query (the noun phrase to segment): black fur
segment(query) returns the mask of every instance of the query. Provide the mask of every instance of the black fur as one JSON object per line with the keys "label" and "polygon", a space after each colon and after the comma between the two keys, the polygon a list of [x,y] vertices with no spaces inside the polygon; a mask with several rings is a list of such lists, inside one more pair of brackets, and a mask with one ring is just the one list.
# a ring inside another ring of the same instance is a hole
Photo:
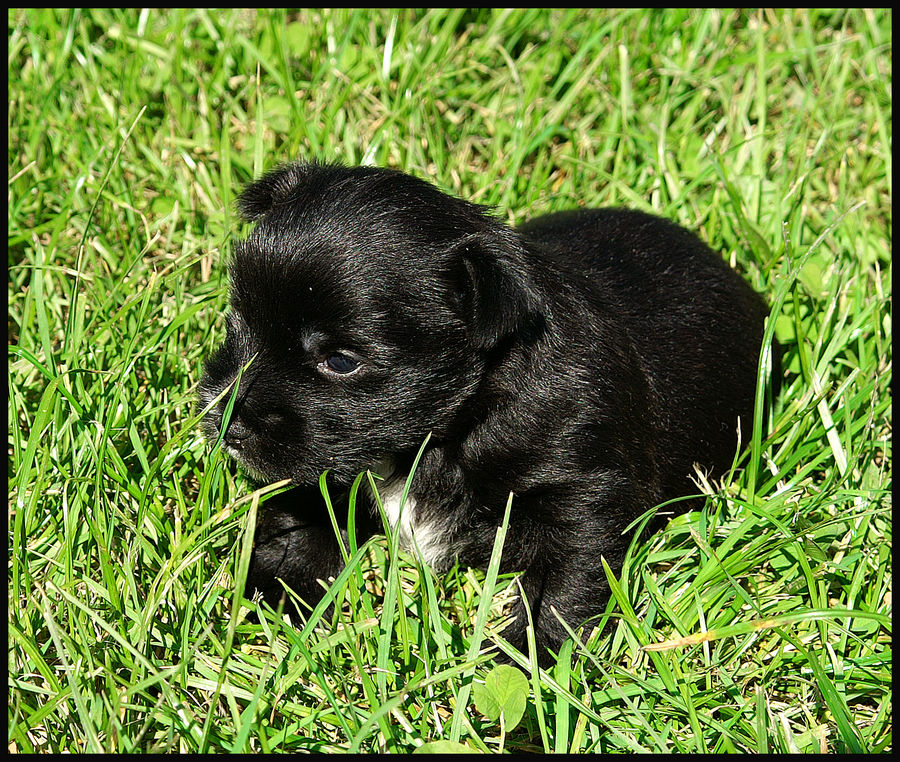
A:
{"label": "black fur", "polygon": [[[282,591],[278,577],[313,604],[323,592],[315,578],[326,578],[342,568],[338,546],[316,484],[326,468],[338,502],[357,474],[369,468],[387,478],[380,492],[396,495],[426,434],[432,434],[414,477],[407,512],[433,566],[485,565],[510,492],[515,494],[502,568],[521,571],[540,645],[557,648],[566,635],[551,606],[574,628],[603,609],[609,593],[600,557],[618,571],[630,538],[623,530],[636,517],[664,500],[697,492],[690,479],[695,461],[715,477],[730,467],[736,451],[738,417],[745,442],[751,431],[757,366],[767,309],[765,303],[697,237],[672,223],[640,212],[611,209],[583,210],[544,216],[513,230],[476,205],[448,196],[422,180],[384,169],[297,164],[278,168],[246,188],[239,201],[240,211],[257,225],[237,247],[231,268],[232,306],[225,343],[207,363],[200,396],[204,405],[224,390],[248,361],[225,440],[227,449],[260,480],[291,478],[298,487],[267,503],[258,531],[249,582],[275,604]],[[380,529],[368,494],[358,520],[360,539]],[[526,620],[521,603],[507,636],[521,648]],[[218,436],[226,397],[203,421],[210,437]]]}

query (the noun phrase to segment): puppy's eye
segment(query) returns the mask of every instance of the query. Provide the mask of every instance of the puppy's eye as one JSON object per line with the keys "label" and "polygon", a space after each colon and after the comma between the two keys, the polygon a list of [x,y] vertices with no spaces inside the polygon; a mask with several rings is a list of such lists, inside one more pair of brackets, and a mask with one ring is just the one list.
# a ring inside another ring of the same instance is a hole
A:
{"label": "puppy's eye", "polygon": [[325,357],[325,359],[319,363],[319,368],[327,373],[342,375],[348,375],[359,369],[361,361],[356,357],[344,352],[333,352]]}

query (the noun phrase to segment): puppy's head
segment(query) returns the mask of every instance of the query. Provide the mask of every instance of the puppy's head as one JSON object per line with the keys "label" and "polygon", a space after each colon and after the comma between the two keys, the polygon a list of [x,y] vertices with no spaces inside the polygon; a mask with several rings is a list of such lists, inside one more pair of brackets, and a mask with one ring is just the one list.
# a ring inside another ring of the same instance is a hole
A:
{"label": "puppy's head", "polygon": [[[326,468],[342,484],[380,460],[414,453],[429,432],[438,442],[466,425],[467,403],[479,387],[492,351],[539,309],[518,236],[479,207],[444,194],[427,183],[398,172],[374,168],[297,164],[277,168],[248,187],[238,201],[243,217],[256,223],[248,238],[236,244],[231,268],[231,303],[225,342],[207,362],[199,394],[204,407],[242,376],[224,438],[225,448],[256,477],[269,480],[290,478],[297,484],[313,483]],[[203,420],[208,437],[218,437],[232,388]]]}

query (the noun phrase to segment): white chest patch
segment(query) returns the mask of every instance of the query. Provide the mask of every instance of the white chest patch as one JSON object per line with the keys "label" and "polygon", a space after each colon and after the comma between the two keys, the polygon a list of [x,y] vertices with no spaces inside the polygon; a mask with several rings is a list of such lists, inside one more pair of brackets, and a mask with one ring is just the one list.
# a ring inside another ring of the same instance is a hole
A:
{"label": "white chest patch", "polygon": [[445,545],[447,541],[434,523],[421,520],[417,513],[416,499],[412,491],[408,494],[405,502],[401,505],[401,501],[407,478],[406,474],[395,474],[390,483],[379,489],[385,514],[393,532],[399,532],[399,541],[404,548],[411,551],[417,547],[423,561],[432,566],[439,566],[446,553]]}

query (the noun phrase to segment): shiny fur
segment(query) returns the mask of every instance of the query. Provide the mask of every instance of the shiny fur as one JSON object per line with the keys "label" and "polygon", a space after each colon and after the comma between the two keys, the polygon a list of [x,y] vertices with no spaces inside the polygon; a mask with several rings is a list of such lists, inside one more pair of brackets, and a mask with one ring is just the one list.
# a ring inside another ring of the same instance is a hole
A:
{"label": "shiny fur", "polygon": [[[588,209],[549,215],[512,229],[484,210],[399,171],[295,163],[276,169],[248,187],[239,200],[240,211],[257,225],[237,246],[231,266],[232,304],[225,343],[207,363],[200,398],[206,405],[233,382],[240,368],[246,365],[224,441],[227,450],[263,482],[290,477],[298,487],[267,502],[258,531],[249,582],[274,604],[282,592],[279,578],[312,604],[323,594],[317,581],[339,573],[342,558],[316,482],[326,468],[338,515],[353,477],[369,468],[382,476],[387,513],[408,546],[416,540],[427,562],[440,571],[456,563],[485,566],[510,492],[515,493],[501,567],[521,572],[544,662],[566,636],[551,607],[574,628],[603,610],[609,593],[601,557],[617,572],[631,538],[624,530],[631,521],[663,501],[698,491],[690,480],[694,462],[715,477],[729,468],[736,452],[738,417],[745,442],[750,438],[758,361],[767,307],[759,296],[696,236],[670,222],[643,213],[616,209]],[[381,529],[370,496],[362,490],[356,525],[360,540]],[[399,498],[414,457],[427,434],[429,438],[401,517]],[[520,602],[505,637],[524,648],[525,612]],[[227,395],[203,421],[210,438],[219,435]],[[669,514],[695,505],[685,501],[668,508]]]}

